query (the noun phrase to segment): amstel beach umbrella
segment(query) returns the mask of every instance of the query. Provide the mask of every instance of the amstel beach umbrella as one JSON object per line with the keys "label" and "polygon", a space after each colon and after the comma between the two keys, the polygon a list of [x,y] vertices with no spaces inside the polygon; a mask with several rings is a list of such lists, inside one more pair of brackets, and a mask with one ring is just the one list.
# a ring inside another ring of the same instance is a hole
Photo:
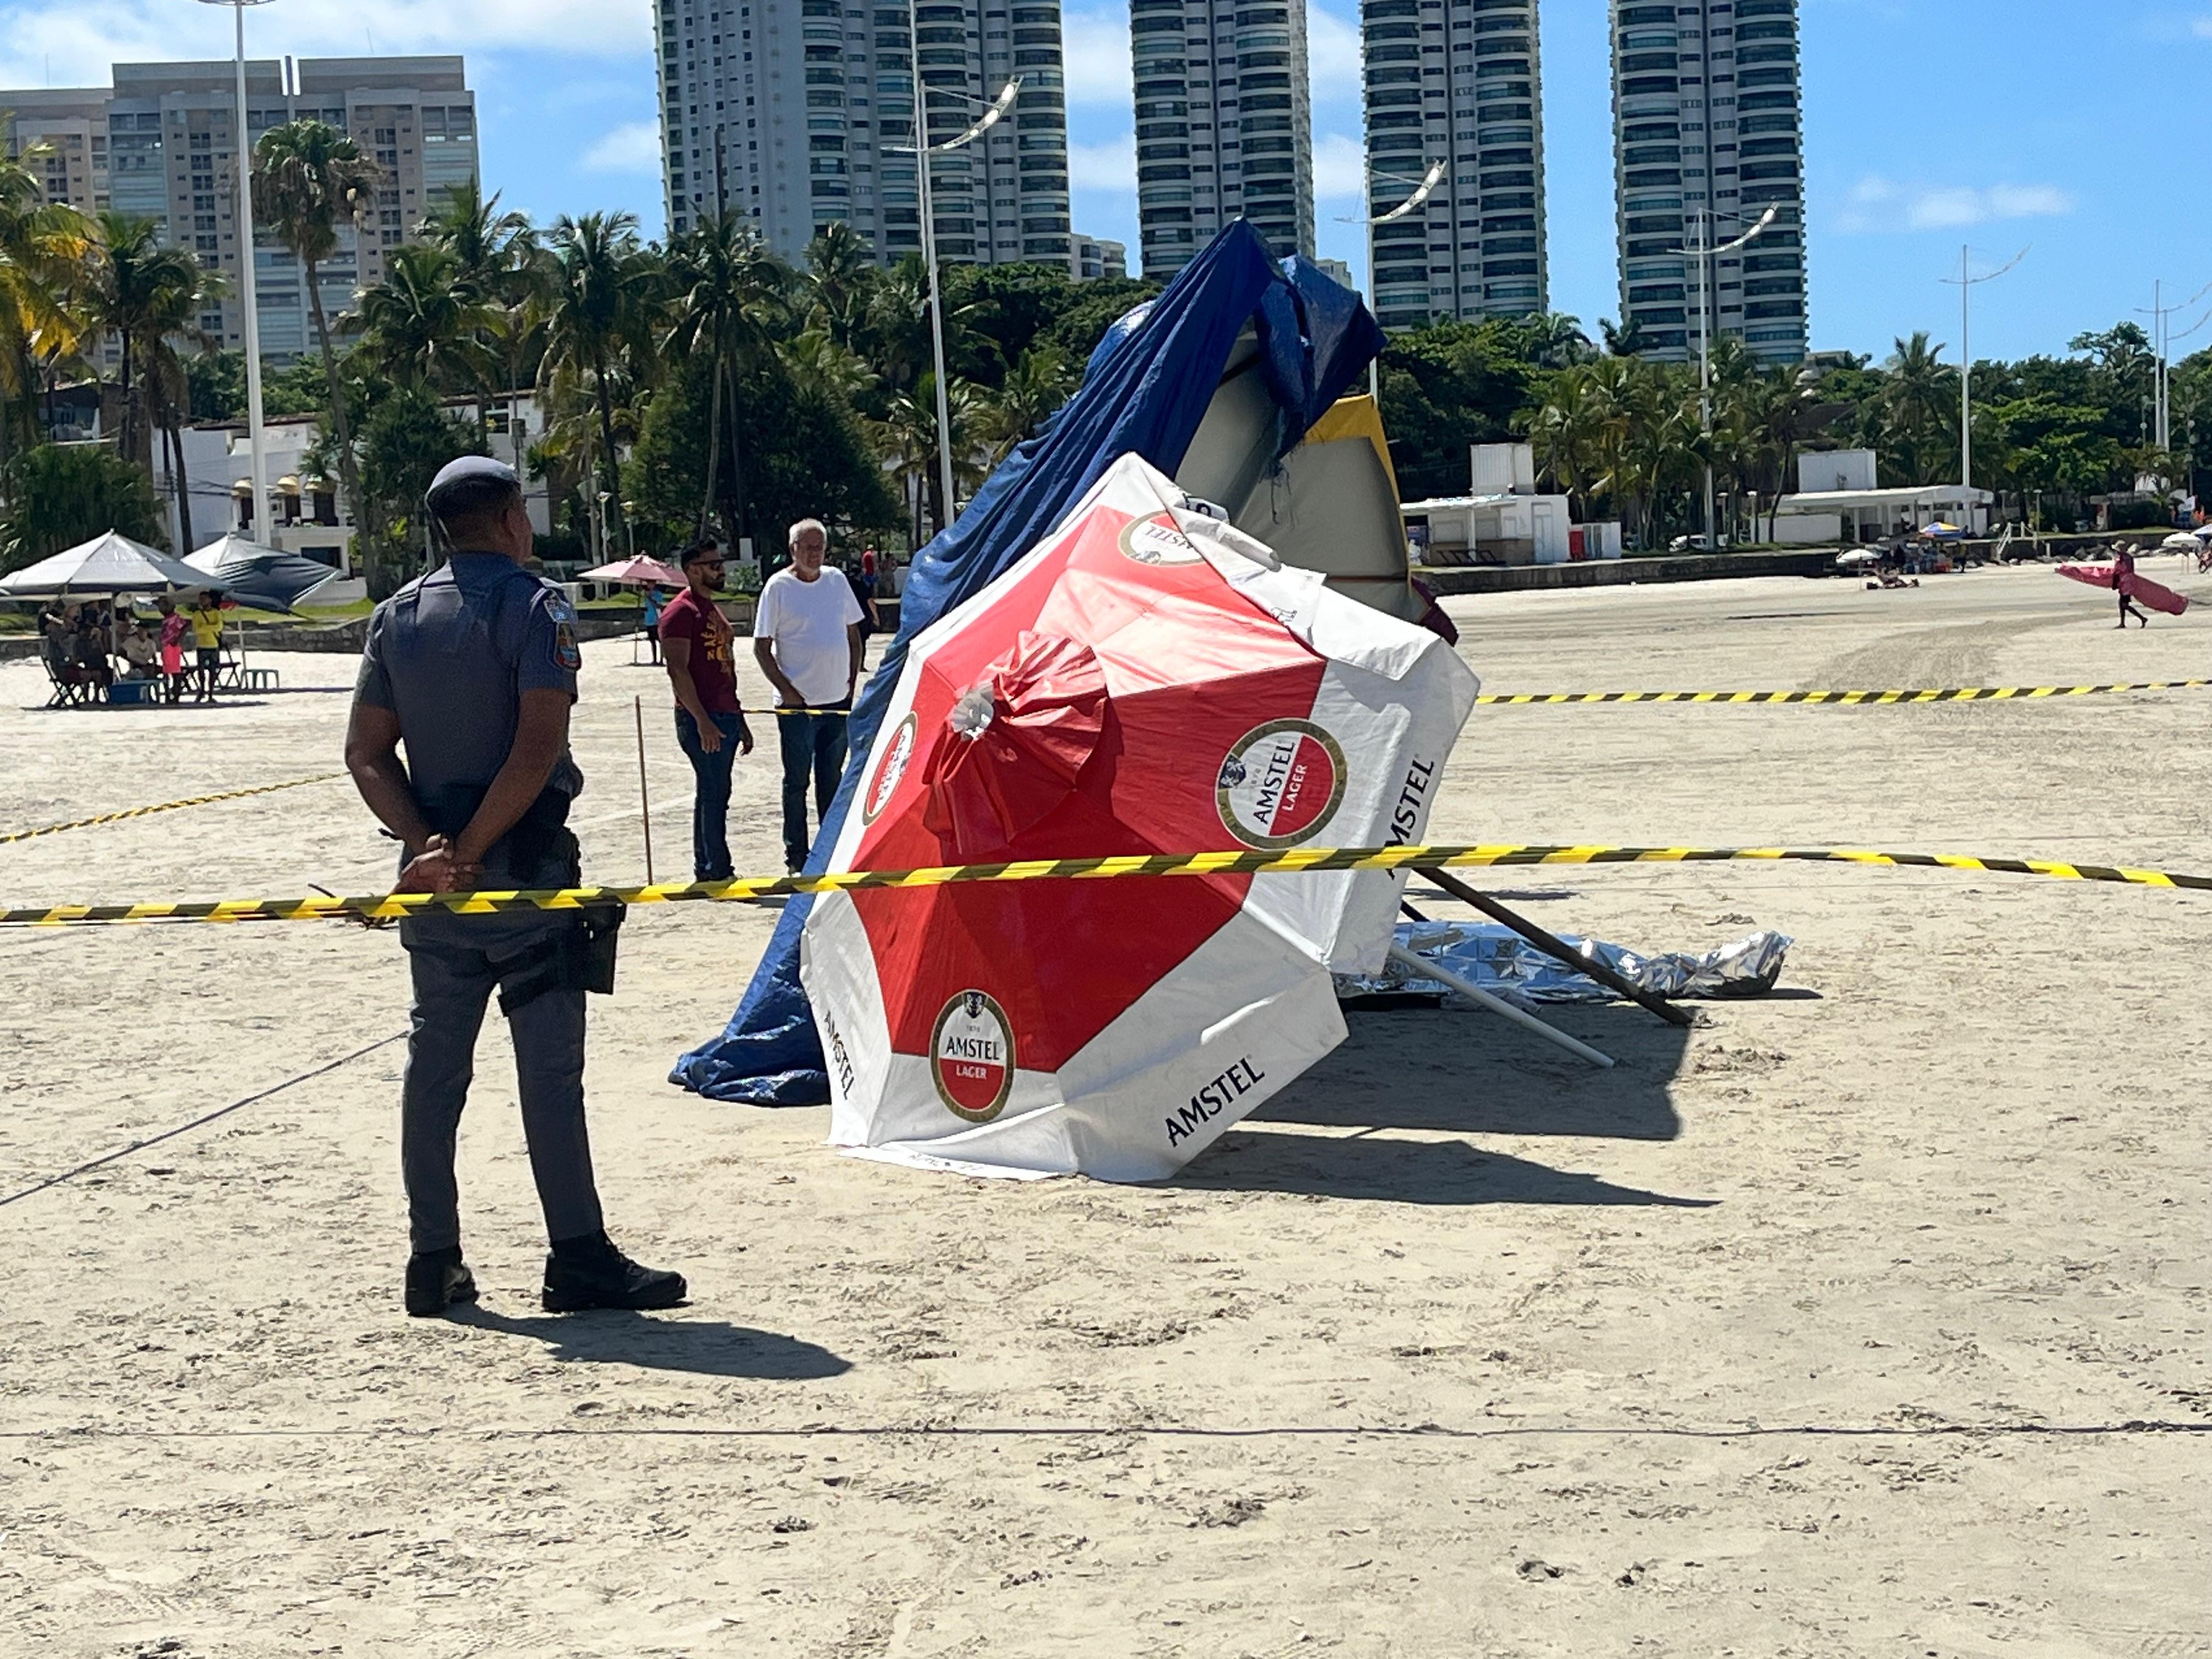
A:
{"label": "amstel beach umbrella", "polygon": [[[1059,529],[995,582],[915,638],[828,867],[835,872],[1103,855],[1390,843],[1419,838],[1479,683],[1442,639],[1328,590],[1321,574],[1280,566],[1259,542],[1187,506],[1176,485],[1133,455],[1113,465]],[[1382,872],[957,884],[824,895],[807,920],[800,967],[830,1060],[833,1142],[896,1158],[1014,1173],[1083,1172],[1116,1181],[1164,1178],[1343,1040],[1329,970],[1371,970],[1386,955],[1403,878]]]}

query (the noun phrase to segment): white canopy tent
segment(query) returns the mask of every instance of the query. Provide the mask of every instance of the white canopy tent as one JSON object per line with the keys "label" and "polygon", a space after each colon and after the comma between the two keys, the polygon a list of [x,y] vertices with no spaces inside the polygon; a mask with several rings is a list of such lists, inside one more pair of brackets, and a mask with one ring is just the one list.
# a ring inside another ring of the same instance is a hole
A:
{"label": "white canopy tent", "polygon": [[198,590],[213,586],[208,574],[163,553],[112,532],[0,579],[0,595],[21,599],[49,598],[71,594],[98,595]]}

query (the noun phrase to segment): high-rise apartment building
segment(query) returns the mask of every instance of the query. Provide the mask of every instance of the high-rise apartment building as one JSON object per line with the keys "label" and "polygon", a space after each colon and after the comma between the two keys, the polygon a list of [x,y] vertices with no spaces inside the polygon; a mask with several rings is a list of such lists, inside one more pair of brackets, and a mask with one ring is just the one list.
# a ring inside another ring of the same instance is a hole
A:
{"label": "high-rise apartment building", "polygon": [[[238,155],[234,64],[219,62],[114,64],[112,88],[0,91],[0,112],[13,112],[6,138],[14,155],[42,141],[52,152],[39,167],[48,198],[93,212],[109,210],[155,221],[165,242],[188,247],[228,278],[228,296],[207,307],[199,325],[225,347],[243,347],[242,252],[236,223]],[[322,301],[331,316],[351,307],[356,289],[381,279],[388,251],[404,241],[452,186],[478,181],[476,109],[459,56],[249,61],[247,70],[248,147],[270,126],[315,117],[350,134],[382,171],[377,198],[362,233],[342,229],[338,252],[318,269]],[[284,360],[313,348],[315,335],[300,265],[264,228],[252,251],[264,356]]]}
{"label": "high-rise apartment building", "polygon": [[[1679,362],[1698,355],[1710,309],[1715,337],[1736,336],[1764,362],[1802,361],[1808,349],[1802,137],[1796,0],[1681,0],[1664,5],[1611,0],[1623,319],[1636,325],[1646,356]],[[1702,288],[1698,258],[1682,250],[1723,246],[1753,227],[1771,206],[1778,211],[1774,225],[1743,250],[1707,258]]]}
{"label": "high-rise apartment building", "polygon": [[1371,230],[1372,307],[1383,327],[1401,327],[1437,319],[1523,315],[1548,308],[1537,0],[1364,0],[1362,17],[1369,199],[1372,214],[1385,214],[1408,197],[1436,163],[1448,172],[1424,206]]}
{"label": "high-rise apartment building", "polygon": [[933,159],[930,173],[939,258],[962,263],[1072,262],[1067,145],[1059,0],[924,0],[909,6],[828,0],[656,0],[668,225],[676,234],[719,216],[743,216],[781,258],[799,264],[810,241],[829,224],[845,223],[886,263],[921,249],[913,82],[916,49],[927,98],[929,143],[956,138],[1014,76],[1022,82],[1012,112],[976,142]]}
{"label": "high-rise apartment building", "polygon": [[1247,218],[1279,256],[1316,252],[1305,0],[1130,0],[1141,252],[1146,277],[1172,276],[1233,219]]}

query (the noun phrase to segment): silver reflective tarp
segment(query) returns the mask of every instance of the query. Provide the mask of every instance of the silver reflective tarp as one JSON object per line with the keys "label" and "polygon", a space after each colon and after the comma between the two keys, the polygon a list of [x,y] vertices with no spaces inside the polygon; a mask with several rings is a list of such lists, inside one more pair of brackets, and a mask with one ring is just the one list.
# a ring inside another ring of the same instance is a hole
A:
{"label": "silver reflective tarp", "polygon": [[[1601,1003],[1617,1000],[1613,991],[1539,950],[1502,925],[1483,922],[1401,922],[1395,930],[1397,945],[1486,989],[1507,998],[1534,1003]],[[1647,957],[1618,945],[1563,936],[1563,943],[1584,954],[1594,955],[1638,986],[1667,998],[1727,998],[1759,996],[1775,988],[1793,939],[1768,930],[1704,954],[1674,953]],[[1336,975],[1337,992],[1341,1000],[1436,1000],[1451,995],[1443,982],[1416,976],[1395,963],[1372,976]]]}

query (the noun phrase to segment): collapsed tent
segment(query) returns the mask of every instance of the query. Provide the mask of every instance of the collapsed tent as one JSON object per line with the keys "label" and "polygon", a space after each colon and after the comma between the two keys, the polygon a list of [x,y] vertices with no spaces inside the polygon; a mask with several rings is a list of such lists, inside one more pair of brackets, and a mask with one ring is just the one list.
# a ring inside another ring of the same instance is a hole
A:
{"label": "collapsed tent", "polygon": [[[818,873],[838,841],[855,788],[902,674],[908,644],[948,611],[978,594],[1046,538],[1121,455],[1134,454],[1234,518],[1277,464],[1362,372],[1382,343],[1380,331],[1354,295],[1300,258],[1276,264],[1258,234],[1242,220],[1231,224],[1154,300],[1115,325],[1093,355],[1081,387],[1039,436],[1022,445],[988,480],[959,519],[917,555],[901,596],[901,629],[854,708],[844,782],[817,838],[808,870]],[[759,1104],[821,1103],[830,1097],[821,1041],[798,975],[799,939],[810,907],[803,899],[787,906],[768,950],[724,1034],[678,1059],[671,1080],[714,1098]],[[1183,476],[1187,459],[1202,462],[1207,477]]]}
{"label": "collapsed tent", "polygon": [[[1352,601],[1205,513],[1138,457],[1122,458],[1044,545],[912,642],[874,755],[826,866],[832,872],[1158,854],[1236,845],[1261,849],[1417,840],[1479,685],[1467,665],[1435,634]],[[823,894],[804,928],[802,978],[830,1048],[833,1141],[909,1161],[1137,1181],[1166,1176],[1344,1040],[1329,973],[1377,973],[1389,950],[1403,872],[1217,874],[1164,881],[930,884]]]}

